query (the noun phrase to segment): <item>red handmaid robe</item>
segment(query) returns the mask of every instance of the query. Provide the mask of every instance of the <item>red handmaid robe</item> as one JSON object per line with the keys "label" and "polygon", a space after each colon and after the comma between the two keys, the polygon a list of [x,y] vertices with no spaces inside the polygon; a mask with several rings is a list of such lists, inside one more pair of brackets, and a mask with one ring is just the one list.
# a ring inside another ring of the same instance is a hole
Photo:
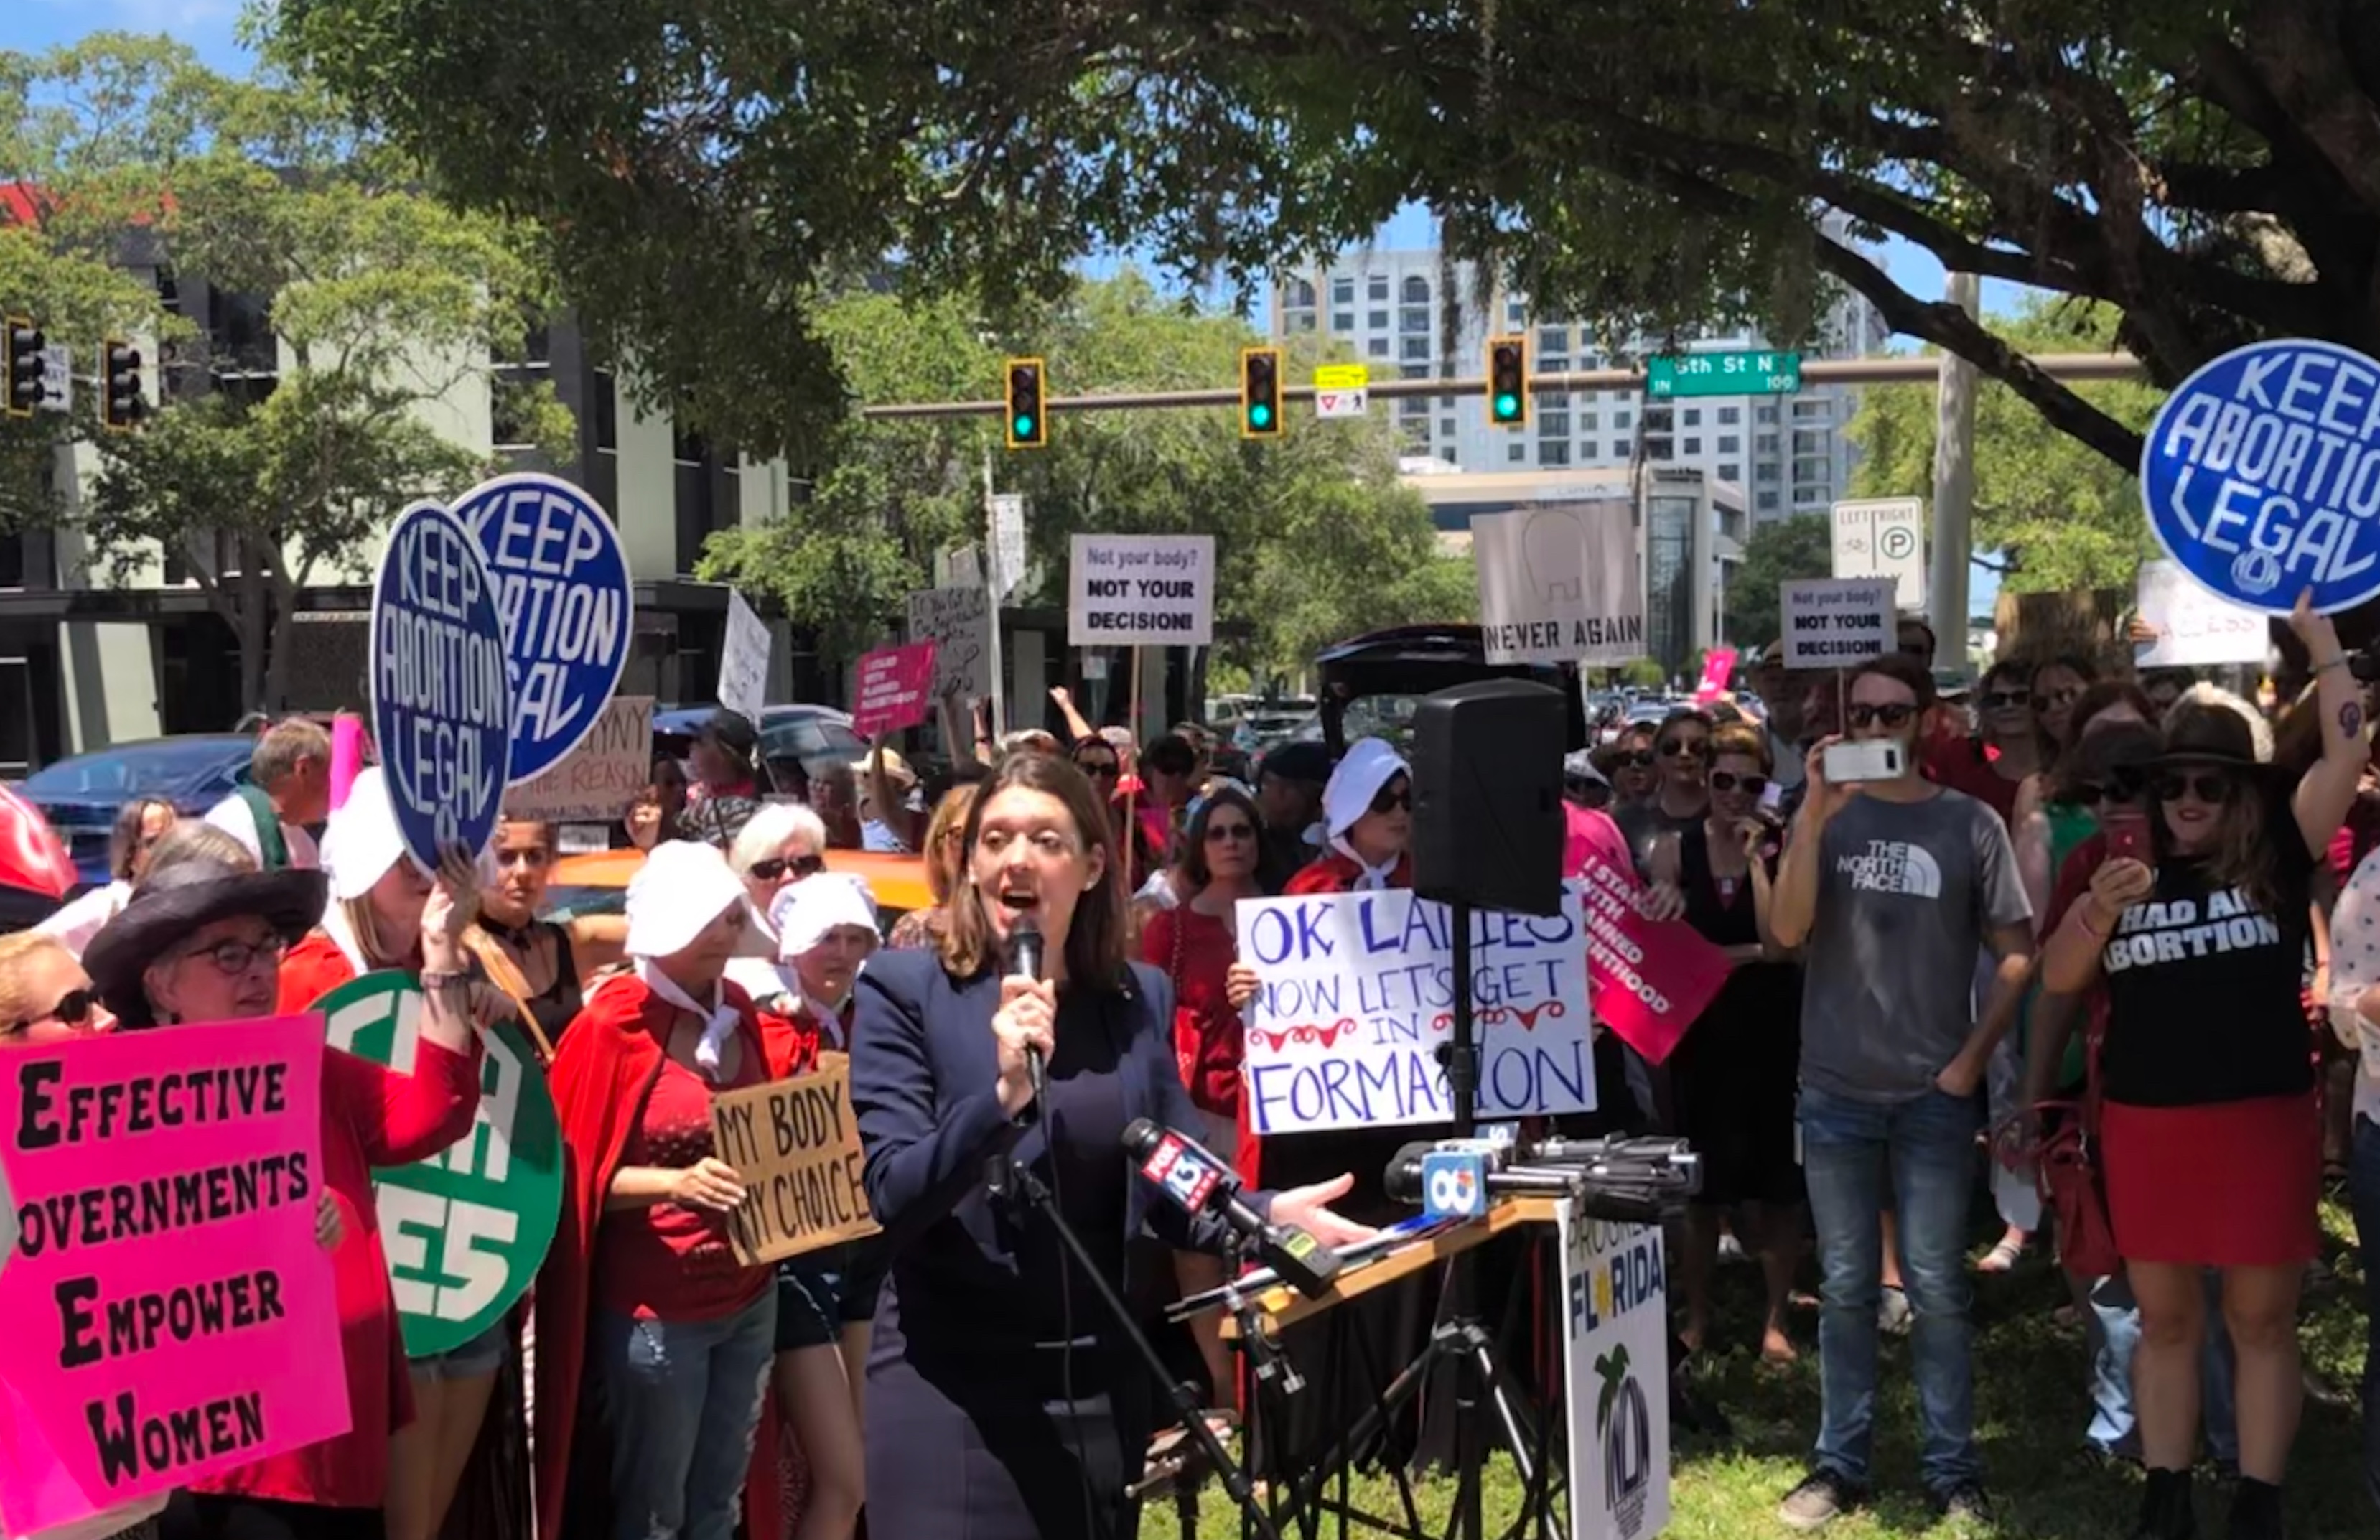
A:
{"label": "red handmaid robe", "polygon": [[[563,1540],[574,1438],[578,1420],[596,1239],[610,1185],[665,1060],[666,1043],[678,1010],[654,994],[632,973],[613,976],[598,987],[562,1040],[549,1077],[565,1143],[564,1191],[556,1234],[536,1285],[537,1342],[535,1413],[539,1540]],[[745,1527],[749,1540],[777,1540],[783,1530],[776,1462],[779,1436],[774,1394],[764,1394],[746,1491]],[[733,983],[722,983],[725,998],[740,1009],[743,1051],[759,1056],[773,1079],[783,1074],[795,1049],[790,1033],[764,1031],[747,995]],[[566,1533],[591,1534],[583,1521]]]}

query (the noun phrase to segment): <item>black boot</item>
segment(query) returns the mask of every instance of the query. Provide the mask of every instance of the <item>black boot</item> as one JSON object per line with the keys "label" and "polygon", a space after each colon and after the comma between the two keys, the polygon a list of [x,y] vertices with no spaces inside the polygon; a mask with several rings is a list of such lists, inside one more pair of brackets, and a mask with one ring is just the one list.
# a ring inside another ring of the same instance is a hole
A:
{"label": "black boot", "polygon": [[2139,1521],[2131,1540],[2194,1540],[2195,1531],[2192,1477],[2189,1472],[2151,1468],[2147,1473]]}
{"label": "black boot", "polygon": [[2239,1482],[2232,1500],[2227,1532],[2229,1540],[2286,1540],[2281,1490],[2280,1486],[2243,1476]]}

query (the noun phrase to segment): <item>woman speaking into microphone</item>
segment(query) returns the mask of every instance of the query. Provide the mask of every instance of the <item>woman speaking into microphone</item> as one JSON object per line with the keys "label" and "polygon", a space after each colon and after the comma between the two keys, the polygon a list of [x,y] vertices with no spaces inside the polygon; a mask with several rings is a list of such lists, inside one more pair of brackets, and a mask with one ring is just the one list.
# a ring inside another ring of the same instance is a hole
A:
{"label": "woman speaking into microphone", "polygon": [[[1050,1220],[1024,1194],[1045,1188],[1113,1285],[1125,1290],[1128,1244],[1145,1225],[1175,1250],[1221,1251],[1228,1231],[1217,1218],[1186,1215],[1135,1173],[1119,1143],[1136,1117],[1183,1131],[1202,1127],[1174,1061],[1171,987],[1160,970],[1126,963],[1126,906],[1109,819],[1080,770],[1055,757],[1012,755],[982,787],[965,827],[964,875],[935,950],[878,954],[860,976],[851,1090],[866,1156],[865,1188],[892,1253],[890,1279],[879,1297],[866,1395],[867,1522],[873,1534],[967,1534],[971,1540],[1132,1540],[1136,1525],[1124,1489],[1138,1475],[1151,1425],[1149,1376],[1071,1263]],[[1324,1207],[1351,1185],[1344,1174],[1332,1182],[1251,1200],[1277,1223],[1299,1225],[1330,1245],[1368,1235]]]}

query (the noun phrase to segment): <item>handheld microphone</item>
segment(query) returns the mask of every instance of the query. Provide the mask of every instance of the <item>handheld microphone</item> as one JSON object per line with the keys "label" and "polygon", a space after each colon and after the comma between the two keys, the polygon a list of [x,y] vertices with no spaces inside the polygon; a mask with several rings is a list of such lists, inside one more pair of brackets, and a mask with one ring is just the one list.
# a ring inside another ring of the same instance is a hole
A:
{"label": "handheld microphone", "polygon": [[1309,1299],[1328,1294],[1342,1263],[1337,1252],[1297,1227],[1272,1224],[1239,1197],[1239,1180],[1227,1164],[1187,1135],[1144,1118],[1134,1120],[1123,1132],[1121,1147],[1138,1166],[1139,1174],[1162,1189],[1177,1205],[1194,1215],[1213,1211],[1255,1247],[1261,1262]]}
{"label": "handheld microphone", "polygon": [[[1018,919],[1009,937],[1009,974],[1038,981],[1044,977],[1044,939],[1036,923],[1028,915]],[[1028,1077],[1037,1103],[1046,1099],[1046,1065],[1038,1047],[1027,1047],[1026,1053]]]}

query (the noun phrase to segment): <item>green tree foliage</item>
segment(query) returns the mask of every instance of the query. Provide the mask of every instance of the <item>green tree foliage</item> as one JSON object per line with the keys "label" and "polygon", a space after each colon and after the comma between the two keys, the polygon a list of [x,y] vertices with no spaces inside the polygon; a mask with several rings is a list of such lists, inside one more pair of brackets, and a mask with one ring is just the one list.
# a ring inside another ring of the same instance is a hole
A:
{"label": "green tree foliage", "polygon": [[[1029,546],[1042,591],[1022,590],[1013,601],[1062,604],[1070,540],[1075,532],[1214,533],[1218,540],[1217,661],[1257,676],[1302,670],[1318,648],[1374,625],[1470,617],[1477,604],[1469,563],[1441,558],[1426,506],[1396,479],[1393,433],[1384,416],[1326,424],[1293,407],[1284,439],[1253,444],[1237,438],[1232,409],[1058,414],[1048,451],[1009,454],[993,418],[912,422],[847,420],[832,431],[811,498],[776,524],[713,536],[704,571],[777,596],[791,615],[823,628],[829,651],[848,659],[900,626],[906,591],[928,582],[935,552],[981,539],[986,461],[999,490],[1027,494]],[[1233,377],[1240,349],[1256,340],[1242,322],[1168,302],[1135,273],[1079,285],[1038,315],[1031,332],[1056,395],[1186,388]],[[953,299],[907,305],[878,293],[859,293],[822,307],[818,321],[847,375],[865,394],[897,400],[978,394],[998,373],[1001,350],[981,339],[969,309]],[[1316,359],[1292,355],[1291,375],[1300,378]]]}
{"label": "green tree foliage", "polygon": [[[269,710],[283,704],[285,658],[273,641],[300,587],[334,575],[360,579],[379,532],[412,499],[455,494],[496,464],[437,430],[456,402],[490,391],[508,436],[566,461],[572,423],[548,386],[506,386],[493,366],[518,358],[552,300],[540,245],[521,227],[489,214],[458,212],[419,190],[416,170],[348,123],[316,89],[270,77],[235,81],[207,70],[185,46],[164,40],[103,34],[42,55],[0,55],[1,176],[42,188],[45,212],[38,224],[0,227],[0,294],[29,306],[87,361],[108,332],[142,336],[152,378],[161,370],[169,403],[133,435],[95,435],[90,416],[18,427],[0,487],[12,518],[69,527],[81,535],[93,564],[119,583],[151,576],[161,554],[176,555],[238,639],[243,699]],[[121,265],[128,257],[262,303],[263,330],[241,341],[200,335]],[[84,488],[59,484],[54,450],[66,435],[98,439],[98,467]]]}
{"label": "green tree foliage", "polygon": [[1729,575],[1724,600],[1729,641],[1743,649],[1764,647],[1780,634],[1780,587],[1786,581],[1829,576],[1832,569],[1830,520],[1821,515],[1803,515],[1758,525],[1744,544],[1742,559]]}
{"label": "green tree foliage", "polygon": [[1963,355],[2117,465],[2137,460],[2137,435],[1953,307],[1909,291],[1828,224],[1912,241],[1951,268],[2104,302],[2165,384],[2243,338],[2293,333],[2380,351],[2380,6],[2333,0],[2013,0],[1980,8],[1918,0],[1746,5],[1740,0],[1106,1],[989,9],[964,0],[763,0],[689,8],[676,0],[279,0],[277,41],[435,167],[446,188],[472,206],[516,211],[553,227],[569,291],[613,340],[651,346],[657,391],[696,390],[704,420],[759,453],[829,400],[808,278],[898,256],[914,282],[976,288],[993,308],[1061,289],[1066,263],[1086,249],[1153,249],[1184,273],[1254,281],[1290,253],[1361,241],[1408,201],[1428,205],[1458,254],[1488,260],[1543,309],[1599,323],[1613,337],[1755,309],[1784,341],[1803,337],[1828,283],[1865,294],[1896,329]]}
{"label": "green tree foliage", "polygon": [[[2053,428],[2007,385],[1985,381],[1976,395],[1974,548],[2001,552],[2003,586],[2012,591],[2131,588],[2143,556],[2154,554],[2134,475]],[[1853,496],[1904,495],[1931,488],[1937,408],[1929,386],[1869,387],[1847,431],[1862,452],[1852,479]],[[2108,345],[2118,318],[2107,307],[2046,300],[2031,302],[2015,316],[1995,318],[1994,328],[2028,352],[2089,351]],[[2162,394],[2139,382],[2079,384],[2076,392],[2096,411],[2131,430],[2145,430]]]}

